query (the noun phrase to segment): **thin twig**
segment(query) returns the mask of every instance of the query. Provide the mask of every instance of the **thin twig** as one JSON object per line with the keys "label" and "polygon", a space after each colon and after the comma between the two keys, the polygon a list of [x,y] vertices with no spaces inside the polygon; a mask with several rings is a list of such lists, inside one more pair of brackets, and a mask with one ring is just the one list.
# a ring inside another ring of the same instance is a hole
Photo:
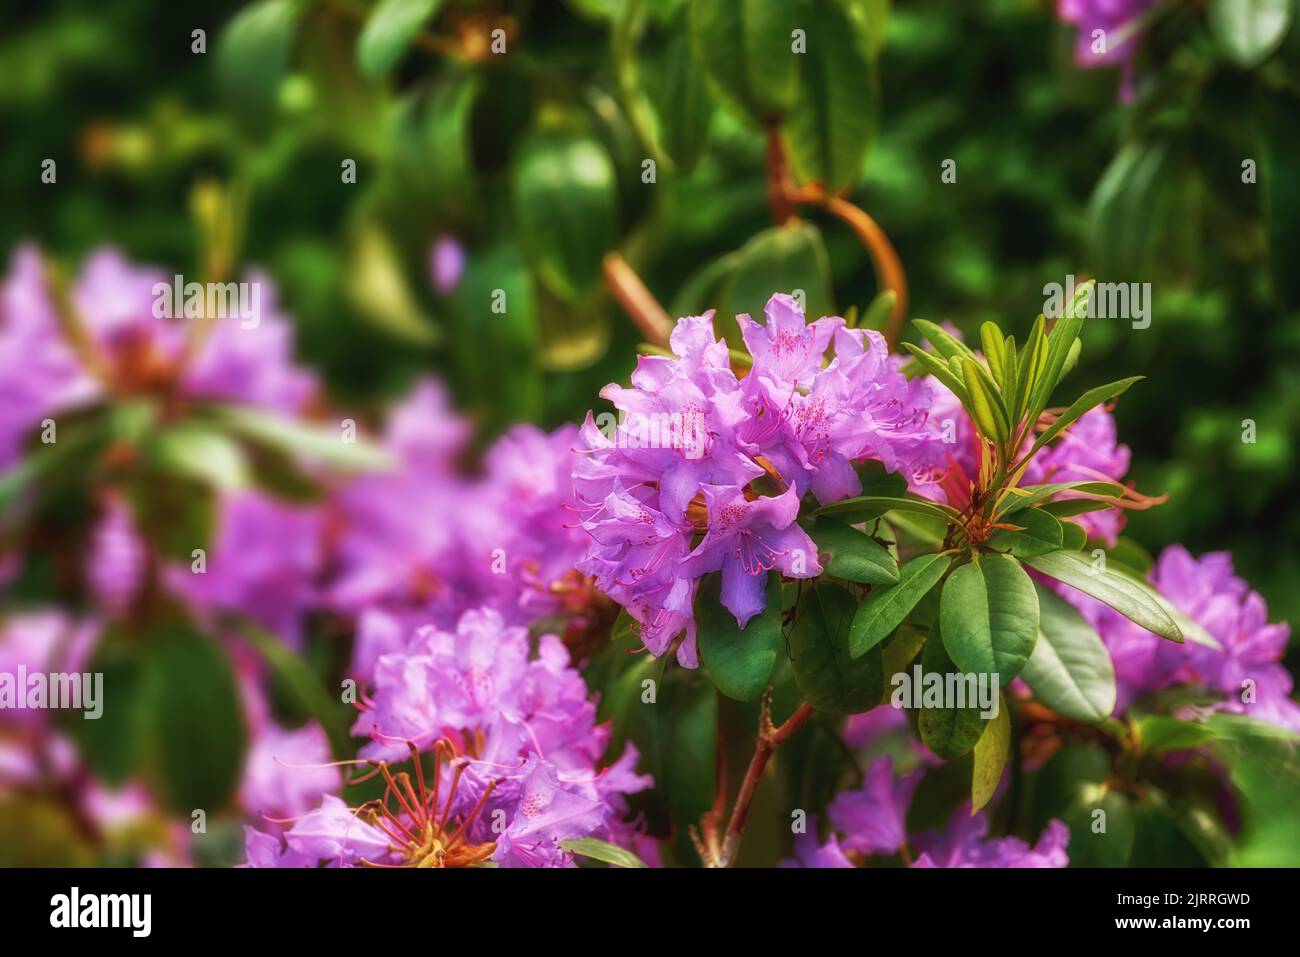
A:
{"label": "thin twig", "polygon": [[606,280],[615,297],[649,343],[661,348],[667,348],[673,324],[669,316],[635,271],[617,251],[611,251],[604,258],[603,267]]}
{"label": "thin twig", "polygon": [[760,726],[755,749],[732,810],[720,852],[714,852],[706,862],[711,867],[728,867],[733,864],[738,853],[742,835],[750,808],[767,765],[773,753],[802,727],[814,713],[814,707],[805,700],[779,728],[772,726],[770,689],[763,698]]}

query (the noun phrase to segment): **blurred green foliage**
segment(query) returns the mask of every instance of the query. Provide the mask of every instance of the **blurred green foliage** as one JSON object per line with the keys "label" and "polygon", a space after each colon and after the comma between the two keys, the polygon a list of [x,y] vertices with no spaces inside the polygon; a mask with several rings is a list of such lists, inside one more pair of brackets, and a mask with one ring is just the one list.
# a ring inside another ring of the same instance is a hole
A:
{"label": "blurred green foliage", "polygon": [[[298,325],[302,357],[322,369],[340,404],[374,408],[430,368],[447,378],[486,436],[519,418],[551,425],[581,416],[602,384],[626,375],[641,336],[601,282],[601,257],[617,247],[671,312],[754,310],[775,286],[804,288],[812,313],[866,307],[878,290],[868,254],[841,221],[814,211],[792,230],[774,231],[766,191],[764,124],[782,130],[795,177],[837,183],[887,231],[909,276],[910,315],[953,322],[969,336],[988,318],[1022,338],[1050,283],[1074,276],[1154,283],[1151,328],[1097,319],[1074,377],[1081,383],[1112,379],[1116,369],[1148,376],[1117,408],[1120,437],[1134,449],[1132,477],[1146,493],[1170,493],[1169,505],[1131,516],[1132,535],[1154,550],[1179,540],[1196,552],[1227,547],[1278,618],[1300,620],[1300,510],[1291,497],[1300,414],[1300,290],[1296,277],[1300,31],[1292,29],[1274,54],[1256,63],[1195,4],[1163,3],[1142,42],[1135,104],[1117,101],[1118,70],[1082,70],[1072,60],[1073,28],[1057,22],[1050,0],[998,0],[976,5],[807,0],[788,4],[586,0],[532,2],[263,0],[250,4],[63,3],[8,10],[0,44],[4,250],[30,239],[70,262],[100,243],[190,274],[256,263],[274,276]],[[454,295],[435,294],[428,277],[432,242],[450,233],[468,248],[468,268]],[[801,28],[818,54],[795,62],[771,41]],[[40,184],[40,162],[58,160],[58,184]],[[510,309],[498,316],[486,308],[493,290],[504,290]],[[206,30],[206,53],[192,52],[192,30]],[[939,177],[947,159],[956,161],[956,183]],[[1257,182],[1243,182],[1243,161],[1257,165]],[[346,159],[356,161],[356,183],[340,175]],[[1245,419],[1255,422],[1254,443],[1242,442]]]}

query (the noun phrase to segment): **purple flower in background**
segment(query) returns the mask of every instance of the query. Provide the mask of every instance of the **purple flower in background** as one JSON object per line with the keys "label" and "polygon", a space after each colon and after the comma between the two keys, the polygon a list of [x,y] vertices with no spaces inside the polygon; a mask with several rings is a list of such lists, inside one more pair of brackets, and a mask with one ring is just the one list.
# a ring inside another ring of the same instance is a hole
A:
{"label": "purple flower in background", "polygon": [[86,571],[87,584],[100,605],[112,615],[119,616],[125,612],[140,592],[147,570],[148,556],[146,546],[136,530],[129,507],[119,496],[109,496],[102,514],[91,535]]}
{"label": "purple flower in background", "polygon": [[905,817],[923,772],[917,771],[895,779],[893,771],[893,759],[887,755],[874,760],[865,772],[862,790],[845,791],[836,796],[827,809],[829,819],[837,831],[845,835],[842,845],[849,852],[895,854],[906,842]]}
{"label": "purple flower in background", "polygon": [[1265,600],[1236,575],[1228,552],[1209,553],[1195,560],[1185,548],[1175,545],[1163,550],[1148,578],[1154,587],[1221,646],[1217,649],[1190,641],[1177,645],[1154,635],[1086,595],[1061,585],[1057,588],[1098,629],[1114,660],[1119,692],[1116,712],[1121,712],[1141,693],[1159,690],[1178,683],[1202,686],[1226,695],[1217,710],[1245,715],[1300,732],[1300,707],[1290,696],[1294,680],[1282,662],[1291,630],[1286,623],[1269,623]]}
{"label": "purple flower in background", "polygon": [[430,276],[435,290],[441,295],[446,296],[453,292],[458,285],[465,269],[466,261],[465,250],[459,239],[451,235],[443,234],[436,239],[430,253]]}
{"label": "purple flower in background", "polygon": [[570,426],[549,434],[526,424],[513,427],[486,452],[480,476],[465,474],[457,468],[469,436],[469,425],[449,410],[443,388],[431,380],[422,380],[390,416],[384,440],[396,463],[391,471],[362,476],[341,489],[332,503],[342,526],[336,546],[336,571],[327,587],[329,605],[342,612],[403,621],[402,631],[427,622],[450,629],[465,610],[487,606],[495,609],[514,623],[525,624],[546,616],[582,611],[573,569],[589,541],[567,506],[578,432]]}
{"label": "purple flower in background", "polygon": [[[1110,412],[1098,407],[1084,414],[1053,442],[1038,453],[1027,468],[1022,484],[1036,484],[1081,481],[1106,481],[1119,483],[1128,470],[1131,456],[1128,446],[1117,443],[1115,421]],[[1084,527],[1090,537],[1113,543],[1124,525],[1125,517],[1123,510],[1114,507],[1082,514],[1071,519]],[[1071,492],[1063,492],[1057,497],[1064,499],[1079,497]]]}
{"label": "purple flower in background", "polygon": [[173,278],[157,268],[136,266],[112,248],[92,251],[69,290],[74,316],[85,336],[83,347],[73,349],[57,314],[40,255],[33,247],[19,249],[0,293],[0,457],[0,469],[12,461],[25,437],[46,417],[100,400],[107,394],[121,395],[169,391],[188,399],[236,402],[288,414],[300,412],[319,389],[314,374],[293,364],[293,327],[277,309],[275,287],[265,276],[253,272],[244,281],[257,289],[258,314],[248,320],[232,317],[205,321],[156,309],[155,286],[171,287]]}
{"label": "purple flower in background", "polygon": [[26,245],[15,252],[9,272],[0,285],[0,473],[14,466],[28,438],[52,411],[87,404],[99,394],[99,386],[83,368],[64,338],[48,292],[40,253]]}
{"label": "purple flower in background", "polygon": [[1090,68],[1106,65],[1120,65],[1124,71],[1120,97],[1127,102],[1133,96],[1134,63],[1137,53],[1137,20],[1156,4],[1159,0],[1058,0],[1058,15],[1062,21],[1074,24],[1078,29],[1075,47],[1075,59],[1079,65]]}
{"label": "purple flower in background", "polygon": [[1070,838],[1069,828],[1062,822],[1054,819],[1049,822],[1036,844],[1032,846],[1016,837],[986,839],[989,823],[984,811],[972,816],[968,804],[957,809],[951,817],[948,830],[942,833],[928,831],[916,836],[914,843],[920,853],[912,866],[918,867],[967,868],[1065,868],[1069,863],[1066,851]]}
{"label": "purple flower in background", "polygon": [[323,567],[324,518],[319,507],[286,504],[254,491],[232,493],[221,500],[215,540],[199,567],[196,562],[167,568],[166,579],[170,587],[203,613],[227,612],[245,615],[294,646],[300,641],[304,616],[319,601],[315,580]]}
{"label": "purple flower in background", "polygon": [[782,860],[780,867],[794,867],[828,869],[838,869],[851,868],[855,866],[845,854],[836,835],[832,833],[825,843],[820,843],[817,834],[817,819],[811,816],[807,822],[807,831],[796,836],[794,843],[795,858]]}
{"label": "purple flower in background", "polygon": [[388,776],[387,761],[402,760],[422,750],[433,752],[436,767],[427,784],[419,780],[419,798],[397,809],[373,805],[353,810],[334,797],[287,829],[278,845],[256,830],[248,833],[248,863],[294,867],[305,859],[348,864],[365,862],[430,866],[473,866],[490,860],[504,866],[571,866],[573,855],[558,845],[568,838],[590,836],[632,845],[639,835],[626,818],[626,795],[650,786],[651,778],[636,774],[637,751],[629,744],[612,766],[596,767],[608,744],[610,729],[595,724],[595,710],[581,676],[570,666],[567,651],[555,636],[543,634],[533,657],[527,628],[507,626],[499,612],[484,608],[463,614],[454,633],[426,627],[417,630],[406,649],[379,654],[374,667],[374,684],[354,731],[372,737],[361,754],[384,761],[379,772]]}

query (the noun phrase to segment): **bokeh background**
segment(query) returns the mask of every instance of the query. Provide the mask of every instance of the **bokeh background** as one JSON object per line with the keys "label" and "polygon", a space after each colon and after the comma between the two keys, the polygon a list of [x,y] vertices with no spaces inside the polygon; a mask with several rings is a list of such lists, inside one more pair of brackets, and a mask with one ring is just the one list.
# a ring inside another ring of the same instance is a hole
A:
{"label": "bokeh background", "polygon": [[[755,311],[773,288],[803,288],[813,314],[865,309],[879,291],[869,255],[842,222],[814,211],[795,229],[775,229],[766,195],[765,135],[728,88],[727,73],[765,70],[758,50],[746,65],[726,43],[691,42],[684,5],[666,0],[554,0],[426,3],[428,20],[414,41],[357,50],[372,5],[360,0],[260,0],[254,3],[7,3],[0,22],[0,250],[7,261],[27,242],[74,271],[90,251],[108,245],[169,275],[234,277],[254,265],[277,283],[280,309],[293,320],[299,362],[320,372],[331,402],[371,424],[423,374],[440,376],[483,449],[510,424],[579,422],[604,383],[625,379],[643,338],[605,285],[601,259],[617,249],[671,315]],[[870,25],[868,48],[840,51],[866,66],[846,93],[833,74],[817,80],[865,145],[844,178],[847,194],[887,232],[907,273],[911,316],[950,322],[971,337],[987,318],[1022,339],[1043,304],[1043,285],[1068,276],[1152,283],[1151,327],[1137,331],[1121,320],[1090,322],[1071,386],[1145,374],[1115,412],[1138,488],[1169,503],[1129,517],[1129,534],[1154,552],[1171,543],[1234,553],[1237,572],[1266,597],[1273,620],[1300,621],[1300,520],[1294,439],[1300,426],[1300,28],[1254,49],[1198,2],[1131,3],[1141,25],[1115,63],[1079,60],[1075,28],[1050,0],[988,0],[980,3],[864,1],[845,5]],[[8,585],[13,605],[60,597],[56,577],[31,571]],[[509,294],[508,314],[485,319],[479,305],[497,288]],[[40,182],[44,159],[57,160],[57,183]],[[506,54],[489,49],[492,29],[505,34]],[[344,160],[356,161],[355,184],[340,176]],[[947,159],[955,160],[956,182],[940,177]],[[1243,441],[1243,419],[1255,422],[1254,442]]]}

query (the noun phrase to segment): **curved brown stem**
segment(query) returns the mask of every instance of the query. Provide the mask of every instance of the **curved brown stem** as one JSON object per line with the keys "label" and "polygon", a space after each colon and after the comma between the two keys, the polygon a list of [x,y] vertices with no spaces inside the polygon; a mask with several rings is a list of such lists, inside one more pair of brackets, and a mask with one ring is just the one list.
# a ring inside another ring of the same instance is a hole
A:
{"label": "curved brown stem", "polygon": [[603,267],[606,281],[617,300],[649,343],[662,348],[667,348],[673,323],[670,317],[633,269],[617,251],[611,251],[604,258]]}
{"label": "curved brown stem", "polygon": [[894,291],[896,299],[887,321],[884,335],[891,350],[897,347],[907,309],[908,295],[906,275],[896,251],[884,231],[869,214],[841,196],[828,193],[821,184],[815,183],[799,187],[792,180],[779,130],[772,126],[767,133],[766,156],[768,176],[767,200],[776,223],[781,226],[794,216],[798,204],[817,205],[838,218],[852,229],[870,255],[878,287]]}
{"label": "curved brown stem", "polygon": [[754,752],[734,804],[720,850],[712,846],[705,862],[708,867],[728,867],[733,864],[738,853],[742,834],[746,823],[749,810],[767,765],[773,753],[802,727],[814,713],[814,707],[805,700],[788,719],[778,727],[772,726],[770,691],[764,695],[758,736]]}

